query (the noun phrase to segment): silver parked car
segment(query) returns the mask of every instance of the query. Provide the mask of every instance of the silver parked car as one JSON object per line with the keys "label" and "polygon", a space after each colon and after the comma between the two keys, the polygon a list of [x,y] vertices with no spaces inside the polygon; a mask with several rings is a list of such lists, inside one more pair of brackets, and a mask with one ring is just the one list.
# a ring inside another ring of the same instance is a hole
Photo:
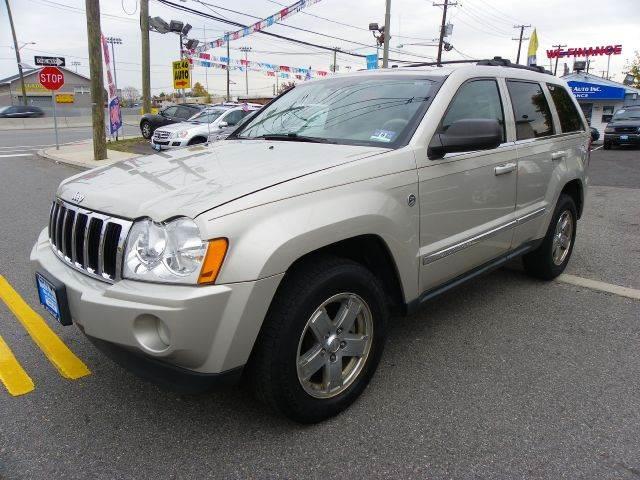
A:
{"label": "silver parked car", "polygon": [[40,297],[47,310],[63,324],[75,323],[89,339],[121,363],[144,377],[193,389],[243,378],[263,401],[290,418],[306,423],[321,421],[345,409],[361,394],[376,370],[382,354],[390,315],[416,311],[433,297],[519,256],[528,274],[549,281],[564,271],[576,240],[576,224],[583,210],[589,158],[589,132],[578,104],[564,81],[539,69],[517,67],[499,58],[457,68],[419,67],[360,72],[299,84],[262,109],[224,141],[126,161],[73,176],[61,183],[52,205],[49,226],[43,229],[32,251]]}

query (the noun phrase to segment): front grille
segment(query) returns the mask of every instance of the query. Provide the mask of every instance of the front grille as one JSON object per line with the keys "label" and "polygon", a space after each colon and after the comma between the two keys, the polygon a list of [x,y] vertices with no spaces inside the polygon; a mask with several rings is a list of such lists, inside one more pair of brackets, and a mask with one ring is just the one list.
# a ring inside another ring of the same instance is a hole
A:
{"label": "front grille", "polygon": [[170,136],[170,132],[167,131],[157,130],[154,133],[154,138],[159,139],[168,139]]}
{"label": "front grille", "polygon": [[615,127],[615,132],[618,133],[638,133],[639,130],[638,127]]}
{"label": "front grille", "polygon": [[52,205],[49,222],[49,238],[54,252],[61,259],[76,269],[92,277],[111,282],[121,278],[122,257],[124,249],[124,243],[132,222],[81,208],[56,199]]}

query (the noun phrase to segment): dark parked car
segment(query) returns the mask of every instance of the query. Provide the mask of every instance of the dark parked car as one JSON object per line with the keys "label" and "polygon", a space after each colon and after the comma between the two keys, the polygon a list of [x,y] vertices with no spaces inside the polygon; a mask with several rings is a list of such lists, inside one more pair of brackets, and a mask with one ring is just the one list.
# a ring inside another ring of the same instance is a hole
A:
{"label": "dark parked car", "polygon": [[202,110],[207,105],[189,104],[182,104],[180,105],[175,105],[164,108],[157,114],[147,114],[143,115],[140,121],[140,128],[143,138],[150,139],[156,128],[166,125],[185,121],[186,120]]}
{"label": "dark parked car", "polygon": [[640,145],[640,106],[632,106],[628,107],[624,107],[615,112],[611,120],[607,125],[605,129],[604,142],[604,149],[607,150],[616,145]]}
{"label": "dark parked car", "polygon": [[21,105],[12,106],[0,107],[0,118],[28,118],[41,117],[45,115],[42,109],[38,107],[29,105],[25,106]]}

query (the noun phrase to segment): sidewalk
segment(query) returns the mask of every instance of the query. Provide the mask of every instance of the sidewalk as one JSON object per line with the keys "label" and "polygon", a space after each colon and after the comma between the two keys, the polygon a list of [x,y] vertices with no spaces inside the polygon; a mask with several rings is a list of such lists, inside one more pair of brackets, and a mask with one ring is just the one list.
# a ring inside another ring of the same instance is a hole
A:
{"label": "sidewalk", "polygon": [[[11,119],[0,118],[0,130],[45,129],[54,128],[54,119],[50,116],[37,118]],[[58,122],[58,128],[92,127],[92,118],[85,116],[59,116],[57,120]],[[123,115],[123,123],[130,125],[137,126],[140,118],[138,115]]]}
{"label": "sidewalk", "polygon": [[52,160],[56,162],[88,169],[112,164],[116,162],[141,156],[139,154],[123,152],[107,149],[107,159],[98,161],[93,159],[93,144],[92,139],[84,142],[79,142],[60,146],[59,151],[54,147],[48,148],[38,151],[38,155],[44,158]]}

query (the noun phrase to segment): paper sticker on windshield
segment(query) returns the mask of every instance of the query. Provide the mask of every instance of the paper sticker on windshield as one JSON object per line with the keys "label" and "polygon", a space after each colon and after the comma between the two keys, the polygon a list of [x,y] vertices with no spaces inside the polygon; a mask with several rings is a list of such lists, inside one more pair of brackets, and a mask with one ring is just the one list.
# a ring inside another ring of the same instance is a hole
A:
{"label": "paper sticker on windshield", "polygon": [[392,131],[379,129],[379,130],[374,131],[373,135],[370,136],[370,140],[382,142],[392,142],[396,136],[396,132]]}

